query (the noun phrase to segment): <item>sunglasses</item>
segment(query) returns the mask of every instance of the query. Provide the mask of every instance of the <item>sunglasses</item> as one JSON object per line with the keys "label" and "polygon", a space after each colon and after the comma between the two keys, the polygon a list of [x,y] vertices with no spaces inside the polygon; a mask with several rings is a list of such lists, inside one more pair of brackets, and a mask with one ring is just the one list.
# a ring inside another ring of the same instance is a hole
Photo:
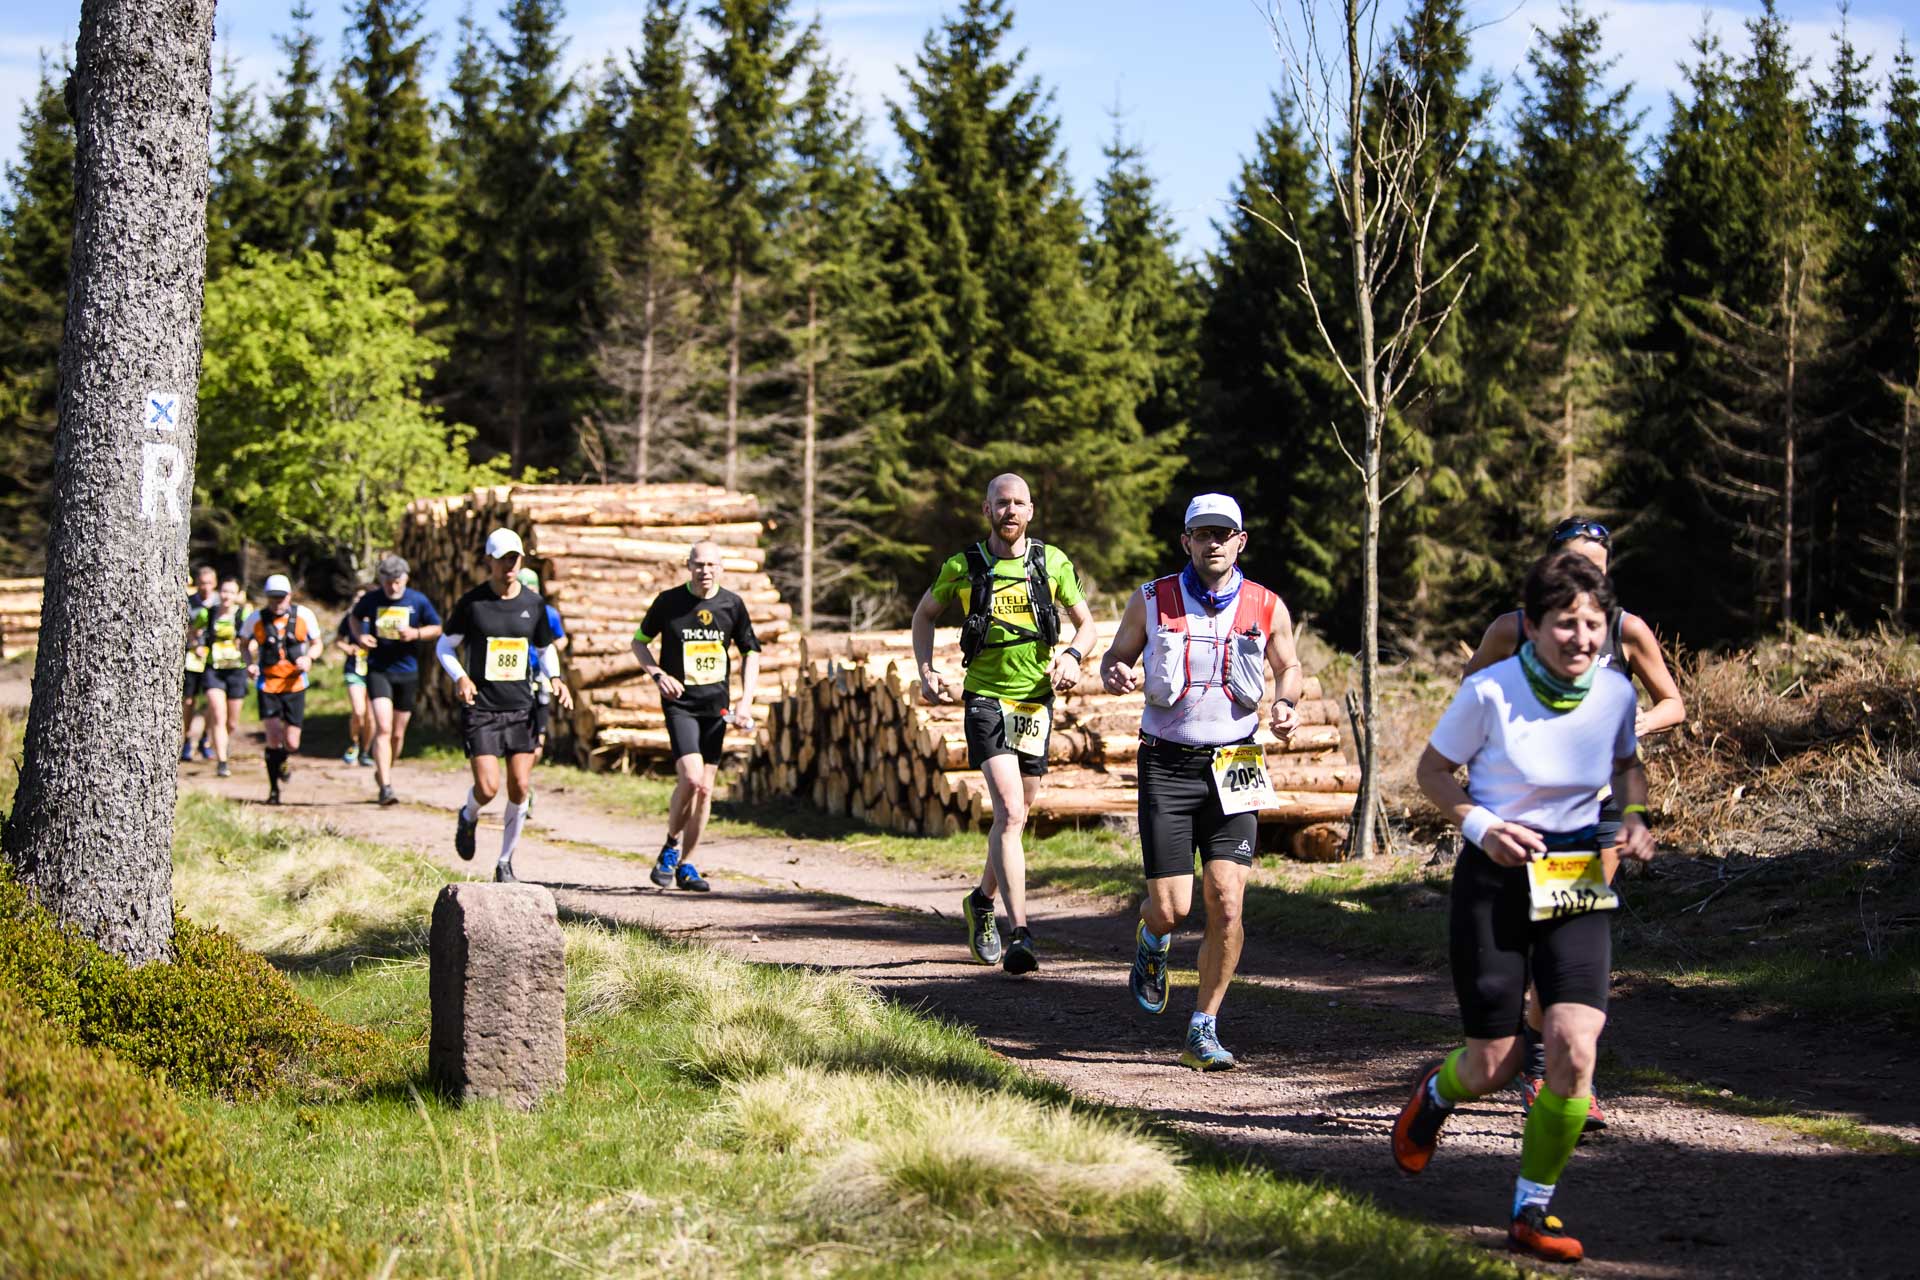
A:
{"label": "sunglasses", "polygon": [[1549,541],[1549,549],[1555,549],[1572,540],[1585,538],[1595,541],[1604,547],[1610,547],[1610,533],[1606,526],[1581,517],[1573,517],[1563,521],[1553,529]]}

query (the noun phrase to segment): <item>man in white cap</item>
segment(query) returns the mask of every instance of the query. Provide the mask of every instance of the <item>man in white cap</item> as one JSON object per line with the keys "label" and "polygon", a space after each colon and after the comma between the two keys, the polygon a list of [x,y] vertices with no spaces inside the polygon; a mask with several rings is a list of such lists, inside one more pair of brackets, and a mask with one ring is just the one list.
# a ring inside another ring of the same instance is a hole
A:
{"label": "man in white cap", "polygon": [[1202,1071],[1231,1069],[1235,1058],[1219,1043],[1217,1016],[1242,948],[1242,899],[1257,842],[1259,810],[1275,802],[1261,747],[1254,742],[1269,665],[1278,683],[1269,726],[1282,743],[1296,730],[1301,677],[1287,608],[1275,593],[1245,578],[1236,564],[1248,541],[1238,503],[1224,494],[1202,494],[1188,505],[1182,542],[1190,561],[1180,572],[1145,584],[1131,596],[1101,669],[1105,688],[1118,695],[1145,688],[1138,766],[1138,816],[1147,888],[1129,985],[1138,1004],[1151,1014],[1164,1013],[1168,1000],[1167,960],[1173,931],[1192,907],[1195,853],[1199,854],[1206,912],[1196,1009],[1190,1020],[1182,1062]]}
{"label": "man in white cap", "polygon": [[269,784],[268,804],[281,804],[280,783],[292,775],[285,765],[290,756],[298,753],[304,716],[304,696],[314,656],[320,652],[320,631],[317,618],[306,606],[292,603],[290,578],[278,573],[269,576],[264,584],[265,606],[249,615],[238,638],[244,647],[249,677],[257,681],[259,711],[265,735],[265,761]]}
{"label": "man in white cap", "polygon": [[560,706],[571,708],[571,694],[561,675],[545,602],[517,578],[524,552],[520,537],[510,529],[500,528],[490,533],[485,547],[490,579],[462,596],[449,614],[435,650],[439,664],[454,681],[462,705],[462,737],[472,772],[472,785],[459,812],[454,848],[463,861],[473,859],[479,814],[501,788],[503,760],[507,798],[501,850],[495,873],[496,881],[514,882],[512,857],[524,824],[534,760],[534,696],[530,675],[534,661],[548,677]]}

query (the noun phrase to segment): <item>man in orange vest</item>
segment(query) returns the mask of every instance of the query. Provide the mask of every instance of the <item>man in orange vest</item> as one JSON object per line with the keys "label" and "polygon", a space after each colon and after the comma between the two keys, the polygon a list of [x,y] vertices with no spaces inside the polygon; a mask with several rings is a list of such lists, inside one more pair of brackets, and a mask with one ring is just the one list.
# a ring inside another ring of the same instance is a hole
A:
{"label": "man in orange vest", "polygon": [[249,616],[241,638],[247,650],[247,674],[258,682],[260,712],[266,739],[265,759],[270,788],[267,803],[281,804],[280,784],[286,776],[287,757],[298,752],[304,715],[304,698],[309,672],[320,643],[317,620],[308,608],[291,603],[291,583],[285,574],[273,574],[265,582],[266,605]]}

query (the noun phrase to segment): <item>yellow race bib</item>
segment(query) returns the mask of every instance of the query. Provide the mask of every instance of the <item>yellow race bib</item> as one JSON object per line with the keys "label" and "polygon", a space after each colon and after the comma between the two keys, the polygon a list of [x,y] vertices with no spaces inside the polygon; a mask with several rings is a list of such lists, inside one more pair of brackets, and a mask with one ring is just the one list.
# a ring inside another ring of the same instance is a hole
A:
{"label": "yellow race bib", "polygon": [[212,646],[211,656],[214,667],[223,670],[236,668],[241,665],[241,655],[237,640],[229,639],[216,639]]}
{"label": "yellow race bib", "polygon": [[681,683],[686,687],[703,686],[725,683],[727,674],[726,657],[724,643],[717,641],[686,641],[682,648],[684,676]]}
{"label": "yellow race bib", "polygon": [[1004,737],[1008,745],[1019,754],[1044,758],[1047,752],[1050,727],[1050,711],[1047,704],[1001,699]]}
{"label": "yellow race bib", "polygon": [[376,617],[375,630],[378,637],[388,640],[398,639],[400,630],[410,624],[411,606],[379,607]]}
{"label": "yellow race bib", "polygon": [[523,637],[488,637],[483,671],[484,679],[495,682],[509,682],[525,680],[528,674],[529,641]]}
{"label": "yellow race bib", "polygon": [[1544,855],[1527,863],[1531,902],[1530,918],[1535,921],[1552,920],[1596,911],[1617,909],[1619,897],[1605,879],[1603,861],[1596,851],[1563,851]]}
{"label": "yellow race bib", "polygon": [[203,650],[197,648],[188,650],[185,659],[185,671],[192,673],[204,672],[206,666],[206,655]]}
{"label": "yellow race bib", "polygon": [[1213,755],[1212,770],[1223,814],[1232,815],[1276,807],[1279,803],[1267,771],[1263,749],[1254,742],[1216,748]]}

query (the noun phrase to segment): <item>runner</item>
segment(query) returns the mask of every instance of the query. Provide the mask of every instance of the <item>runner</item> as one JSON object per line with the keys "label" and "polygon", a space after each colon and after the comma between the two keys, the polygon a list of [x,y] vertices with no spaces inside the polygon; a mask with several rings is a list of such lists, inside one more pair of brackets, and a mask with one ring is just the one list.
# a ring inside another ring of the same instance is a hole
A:
{"label": "runner", "polygon": [[[1256,736],[1269,666],[1277,681],[1269,728],[1283,744],[1294,734],[1302,679],[1287,608],[1275,593],[1243,576],[1236,563],[1247,543],[1240,507],[1233,498],[1215,492],[1194,497],[1186,510],[1182,543],[1190,559],[1180,572],[1143,585],[1130,599],[1101,669],[1104,688],[1119,695],[1145,687],[1140,739],[1138,815],[1147,888],[1129,986],[1139,1006],[1160,1015],[1168,1004],[1167,964],[1173,932],[1192,909],[1195,856],[1198,852],[1206,911],[1196,1008],[1190,1019],[1181,1062],[1202,1071],[1231,1070],[1236,1059],[1219,1041],[1217,1017],[1243,946],[1242,902],[1258,839],[1259,809],[1277,804]],[[1131,669],[1145,653],[1142,675]]]}
{"label": "runner", "polygon": [[349,626],[355,641],[366,653],[365,690],[374,724],[372,738],[378,804],[387,805],[398,803],[391,784],[392,764],[403,752],[407,727],[415,707],[420,677],[416,647],[418,641],[439,639],[442,618],[426,595],[408,586],[409,567],[402,557],[388,554],[377,566],[378,587],[363,594],[350,612]]}
{"label": "runner", "polygon": [[[1001,963],[1006,973],[1026,974],[1039,967],[1026,912],[1023,830],[1047,769],[1053,695],[1077,683],[1081,664],[1098,635],[1073,565],[1062,551],[1027,535],[1035,511],[1027,483],[1017,475],[1003,474],[990,481],[982,508],[989,536],[947,559],[913,613],[912,636],[923,699],[932,704],[963,702],[969,767],[980,769],[994,808],[980,884],[962,900],[969,950],[978,964]],[[965,677],[960,689],[933,662],[934,632],[939,615],[965,590],[968,608],[961,639]],[[1003,893],[1012,932],[1004,948],[995,918],[996,893]],[[1070,645],[1056,657],[1062,609],[1075,628]]]}
{"label": "runner", "polygon": [[273,574],[265,582],[266,605],[250,614],[240,631],[249,676],[257,681],[260,714],[265,734],[265,759],[269,785],[268,804],[281,804],[280,783],[292,775],[285,762],[299,750],[308,677],[319,645],[320,628],[312,611],[291,601],[291,583],[285,575]]}
{"label": "runner", "polygon": [[[716,543],[702,542],[692,546],[688,556],[689,582],[662,593],[651,605],[633,637],[632,650],[644,670],[658,685],[677,777],[670,806],[668,835],[649,878],[658,886],[705,892],[711,888],[691,861],[708,819],[727,727],[752,732],[760,646],[742,598],[719,585],[723,552]],[[734,711],[727,710],[731,673],[727,647],[730,642],[743,656],[740,699]],[[662,642],[658,661],[650,647],[656,638]]]}
{"label": "runner", "polygon": [[180,762],[190,762],[194,757],[194,745],[197,737],[201,759],[210,758],[206,721],[199,711],[205,687],[205,676],[208,654],[204,641],[205,628],[220,598],[217,572],[211,565],[203,564],[196,570],[195,585],[187,597],[187,638],[183,667],[183,736],[180,754]]}
{"label": "runner", "polygon": [[247,608],[238,580],[229,577],[219,583],[219,599],[209,612],[203,640],[207,655],[207,668],[203,675],[208,721],[217,762],[216,777],[231,777],[230,749],[233,736],[238,732],[239,713],[247,691],[248,678],[239,633]]}
{"label": "runner", "polygon": [[[1609,626],[1598,657],[1601,665],[1620,666],[1648,692],[1652,705],[1636,714],[1636,736],[1642,739],[1685,722],[1685,705],[1653,630],[1644,620],[1615,606],[1609,612]],[[1559,523],[1549,535],[1548,552],[1563,549],[1580,552],[1605,573],[1609,570],[1611,532],[1603,525],[1583,517],[1571,517]],[[1467,677],[1515,654],[1523,642],[1522,610],[1501,615],[1490,625],[1463,672]],[[1544,1078],[1546,1057],[1537,995],[1529,987],[1527,1021],[1525,1029],[1526,1064],[1520,1078],[1523,1112],[1530,1108]],[[1606,879],[1610,884],[1618,865],[1614,847],[1620,828],[1620,811],[1610,791],[1603,793],[1598,829]],[[1605,1129],[1607,1120],[1595,1093],[1585,1122],[1588,1129]]]}
{"label": "runner", "polygon": [[[536,698],[534,725],[536,758],[543,758],[550,723],[552,702],[551,681],[542,671],[536,670],[531,679]],[[548,622],[555,637],[554,647],[557,653],[564,654],[570,645],[559,609],[549,601],[545,605]],[[518,576],[522,585],[537,594],[540,590],[540,581],[537,573],[531,568],[521,568]]]}
{"label": "runner", "polygon": [[[1599,1036],[1605,1023],[1611,955],[1610,920],[1618,899],[1602,874],[1596,831],[1602,789],[1609,782],[1623,799],[1620,856],[1646,862],[1655,848],[1646,820],[1646,779],[1637,756],[1634,688],[1619,670],[1599,664],[1614,602],[1610,581],[1591,560],[1574,550],[1544,556],[1529,572],[1523,592],[1527,639],[1518,654],[1468,678],[1442,717],[1416,769],[1422,792],[1462,830],[1467,842],[1454,870],[1450,924],[1451,967],[1467,1043],[1422,1073],[1391,1132],[1394,1159],[1407,1174],[1422,1172],[1434,1153],[1442,1125],[1458,1104],[1505,1088],[1524,1066],[1519,1031],[1529,975],[1542,993],[1548,1052],[1545,1082],[1527,1117],[1509,1225],[1509,1248],[1553,1261],[1578,1261],[1584,1250],[1550,1211],[1551,1196],[1584,1126]],[[1470,771],[1466,789],[1454,777],[1462,764]]]}
{"label": "runner", "polygon": [[[455,605],[436,644],[436,659],[455,683],[462,710],[462,735],[472,774],[472,785],[457,816],[455,851],[464,861],[475,857],[475,834],[481,811],[501,789],[503,759],[507,797],[500,856],[495,869],[495,881],[514,882],[512,857],[523,827],[533,765],[532,696],[528,673],[535,660],[551,678],[560,672],[541,597],[523,587],[516,576],[524,550],[519,535],[504,527],[491,532],[485,545],[490,580],[468,591]],[[555,681],[555,693],[563,709],[572,707],[571,695],[563,681]]]}
{"label": "runner", "polygon": [[[344,656],[344,683],[350,703],[350,742],[342,758],[345,764],[372,768],[374,721],[368,699],[365,675],[370,655],[356,642],[352,630],[351,609],[341,615],[336,632],[335,646]],[[355,600],[374,588],[374,583],[361,583],[354,593]]]}

